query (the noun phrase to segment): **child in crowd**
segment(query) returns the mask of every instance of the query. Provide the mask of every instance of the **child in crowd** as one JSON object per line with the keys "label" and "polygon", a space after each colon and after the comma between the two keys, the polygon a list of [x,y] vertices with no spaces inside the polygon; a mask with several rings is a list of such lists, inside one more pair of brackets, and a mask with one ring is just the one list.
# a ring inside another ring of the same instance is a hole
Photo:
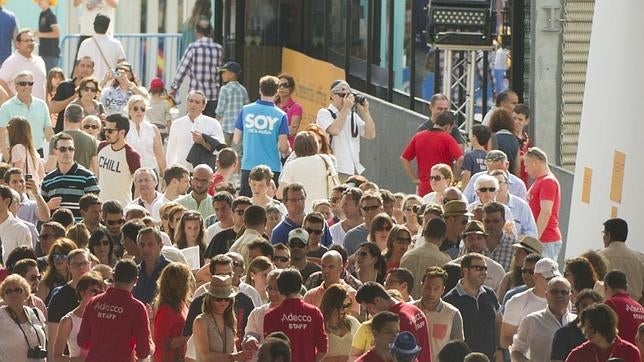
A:
{"label": "child in crowd", "polygon": [[483,125],[474,125],[472,128],[472,137],[471,142],[472,150],[466,152],[464,158],[461,169],[461,189],[465,189],[469,181],[471,176],[479,172],[487,170],[485,160],[487,153],[486,149],[491,135],[489,128]]}
{"label": "child in crowd", "polygon": [[150,96],[149,107],[147,110],[147,117],[151,123],[157,126],[160,132],[163,141],[167,138],[171,123],[172,118],[171,115],[170,110],[174,105],[174,101],[168,97],[164,86],[164,82],[159,78],[153,78],[150,84],[149,91]]}
{"label": "child in crowd", "polygon": [[[226,144],[232,146],[232,136],[234,132],[234,124],[243,106],[249,103],[249,98],[246,88],[238,82],[238,77],[241,72],[241,68],[239,64],[233,61],[229,61],[217,70],[221,73],[223,82],[227,83],[221,87],[218,96],[218,100],[217,107],[215,111],[216,117],[219,121],[223,130]],[[239,153],[241,149],[234,148]]]}
{"label": "child in crowd", "polygon": [[211,196],[215,194],[217,187],[222,184],[228,183],[231,176],[235,171],[237,169],[238,159],[237,153],[232,148],[228,147],[221,150],[218,155],[216,162],[216,170],[213,174],[209,185],[208,192]]}
{"label": "child in crowd", "polygon": [[[46,101],[48,106],[50,106],[50,103],[54,96],[56,92],[58,86],[61,82],[65,80],[65,76],[63,70],[57,67],[53,67],[47,74],[46,85]],[[51,113],[52,126],[56,125],[58,115],[57,113]]]}

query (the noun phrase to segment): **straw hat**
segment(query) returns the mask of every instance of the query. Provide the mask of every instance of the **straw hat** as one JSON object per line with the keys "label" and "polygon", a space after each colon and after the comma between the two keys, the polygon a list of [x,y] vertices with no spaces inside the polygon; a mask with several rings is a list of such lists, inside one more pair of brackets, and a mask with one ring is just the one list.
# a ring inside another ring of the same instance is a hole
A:
{"label": "straw hat", "polygon": [[216,298],[226,299],[227,298],[232,298],[238,293],[238,289],[232,285],[232,277],[227,275],[216,275],[212,277],[212,278],[207,291],[208,294]]}

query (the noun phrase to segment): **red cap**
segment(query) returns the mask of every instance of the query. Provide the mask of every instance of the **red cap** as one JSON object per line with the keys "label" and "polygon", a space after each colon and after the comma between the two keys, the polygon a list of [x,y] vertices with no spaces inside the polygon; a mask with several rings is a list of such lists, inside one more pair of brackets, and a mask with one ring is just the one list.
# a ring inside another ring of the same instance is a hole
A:
{"label": "red cap", "polygon": [[164,82],[159,78],[153,78],[150,84],[150,89],[153,90],[159,90],[164,89]]}

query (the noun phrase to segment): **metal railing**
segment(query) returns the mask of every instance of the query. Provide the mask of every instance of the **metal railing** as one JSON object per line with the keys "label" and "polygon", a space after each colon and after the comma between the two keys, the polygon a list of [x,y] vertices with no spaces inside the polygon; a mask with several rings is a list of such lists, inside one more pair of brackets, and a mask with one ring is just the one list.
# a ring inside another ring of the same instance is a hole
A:
{"label": "metal railing", "polygon": [[[141,80],[143,85],[147,86],[152,78],[158,77],[162,78],[166,83],[166,88],[172,79],[171,75],[175,73],[182,54],[180,54],[182,39],[182,34],[152,34],[141,33],[137,34],[117,34],[113,36],[122,43],[126,57],[126,61],[132,64],[134,75]],[[61,41],[61,61],[65,74],[71,75],[80,37],[81,36],[77,34],[65,36]]]}

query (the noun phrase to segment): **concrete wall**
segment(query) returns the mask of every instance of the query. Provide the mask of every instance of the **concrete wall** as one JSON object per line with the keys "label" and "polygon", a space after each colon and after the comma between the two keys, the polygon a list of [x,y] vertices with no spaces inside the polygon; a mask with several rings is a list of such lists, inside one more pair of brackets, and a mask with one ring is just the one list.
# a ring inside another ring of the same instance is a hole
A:
{"label": "concrete wall", "polygon": [[372,140],[361,140],[361,162],[366,168],[364,176],[386,189],[410,193],[415,191],[415,187],[402,169],[399,159],[404,148],[415,133],[416,128],[429,117],[386,102],[377,98],[368,96],[370,112],[376,124],[376,138]]}

